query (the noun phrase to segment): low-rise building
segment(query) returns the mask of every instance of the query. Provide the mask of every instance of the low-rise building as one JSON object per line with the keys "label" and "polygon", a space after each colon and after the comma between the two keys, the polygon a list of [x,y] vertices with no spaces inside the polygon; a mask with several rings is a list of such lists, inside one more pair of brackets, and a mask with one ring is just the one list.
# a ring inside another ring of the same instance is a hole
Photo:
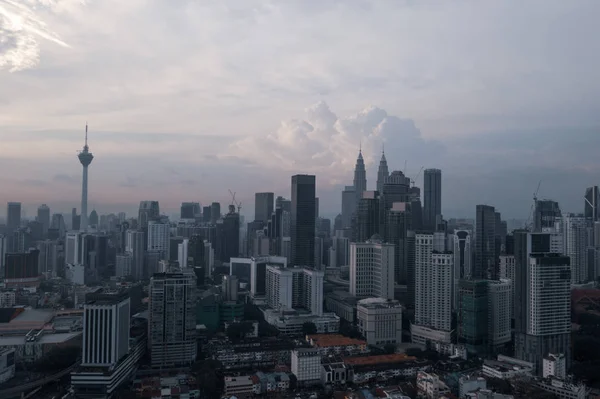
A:
{"label": "low-rise building", "polygon": [[0,384],[5,382],[9,380],[15,376],[15,350],[13,349],[7,348],[0,350]]}
{"label": "low-rise building", "polygon": [[468,399],[514,399],[514,396],[497,393],[493,391],[485,389],[474,392],[473,392],[466,394],[465,398]]}
{"label": "low-rise building", "polygon": [[338,334],[317,334],[315,335],[310,335],[306,336],[306,340],[312,347],[317,348],[322,356],[337,355],[351,356],[361,354],[366,354],[370,352],[366,341],[351,338]]}
{"label": "low-rise building", "polygon": [[234,377],[224,377],[224,394],[229,397],[234,396],[239,398],[250,397],[255,394],[255,386],[260,386],[260,382],[256,383],[252,377],[253,376],[238,376]]}
{"label": "low-rise building", "polygon": [[255,373],[252,377],[255,384],[255,388],[254,393],[260,395],[267,394],[271,394],[277,392],[284,392],[290,389],[290,379],[288,374],[283,372],[267,373],[260,372]]}
{"label": "low-rise building", "polygon": [[570,382],[551,377],[549,378],[536,381],[536,385],[543,390],[551,393],[562,399],[587,399],[589,390],[584,384],[574,384]]}
{"label": "low-rise building", "polygon": [[543,377],[546,378],[553,377],[564,380],[567,377],[566,372],[566,360],[564,354],[548,354],[543,360]]}
{"label": "low-rise building", "polygon": [[321,375],[321,381],[323,385],[332,384],[345,384],[353,379],[352,369],[345,364],[342,359],[336,357],[336,358],[330,360],[328,359],[323,361]]}
{"label": "low-rise building", "polygon": [[403,354],[388,354],[390,355],[360,356],[343,358],[343,361],[347,368],[351,369],[352,382],[356,384],[362,384],[370,381],[379,380],[384,380],[401,377],[414,378],[419,371],[425,371],[431,364],[427,361],[418,359],[414,357]]}
{"label": "low-rise building", "polygon": [[468,394],[476,391],[483,390],[487,389],[487,383],[485,378],[476,376],[462,376],[459,380],[459,398],[465,398]]}
{"label": "low-rise building", "polygon": [[506,356],[499,355],[497,360],[485,360],[482,370],[483,374],[488,377],[503,379],[510,379],[519,376],[531,376],[534,369],[534,364]]}
{"label": "low-rise building", "polygon": [[359,301],[357,305],[357,317],[359,330],[366,339],[369,345],[398,344],[402,342],[402,306],[399,301],[382,298],[367,298]]}
{"label": "low-rise building", "polygon": [[317,348],[302,348],[293,350],[291,354],[291,371],[296,377],[298,382],[303,384],[318,383],[321,381],[321,356]]}
{"label": "low-rise building", "polygon": [[417,375],[417,388],[420,396],[430,399],[438,399],[444,395],[450,394],[450,390],[448,387],[436,374],[420,371]]}
{"label": "low-rise building", "polygon": [[282,335],[295,337],[302,336],[303,332],[303,325],[308,322],[313,323],[316,327],[319,334],[337,333],[339,331],[340,319],[338,316],[332,313],[324,313],[321,315],[316,315],[308,313],[302,313],[295,310],[282,310],[264,309],[263,313],[266,322],[275,327]]}
{"label": "low-rise building", "polygon": [[0,308],[10,308],[14,306],[16,302],[15,301],[15,291],[9,290],[11,291],[0,291]]}
{"label": "low-rise building", "polygon": [[271,367],[281,364],[289,364],[291,360],[291,351],[297,346],[293,341],[286,339],[281,339],[269,338],[267,339],[246,339],[241,342],[232,343],[227,341],[219,341],[215,340],[208,342],[204,349],[212,359],[218,360],[222,364],[224,369],[230,370]]}

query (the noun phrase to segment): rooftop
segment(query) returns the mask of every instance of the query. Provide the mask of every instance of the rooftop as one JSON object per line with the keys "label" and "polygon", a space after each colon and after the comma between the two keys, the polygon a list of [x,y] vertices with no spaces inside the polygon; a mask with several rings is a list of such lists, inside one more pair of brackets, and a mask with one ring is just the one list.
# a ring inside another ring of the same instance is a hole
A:
{"label": "rooftop", "polygon": [[351,338],[338,334],[316,334],[314,335],[308,335],[306,340],[312,341],[313,345],[320,348],[336,346],[365,345],[368,343],[365,341]]}
{"label": "rooftop", "polygon": [[418,359],[413,356],[409,356],[405,354],[389,354],[387,355],[364,356],[362,357],[347,357],[343,358],[344,363],[351,365],[371,365],[395,363],[415,361]]}
{"label": "rooftop", "polygon": [[[71,333],[64,333],[46,334],[42,335],[38,341],[35,342],[38,344],[57,344],[66,342],[82,334],[82,332],[73,332]],[[17,346],[25,344],[25,335],[10,336],[0,337],[0,347],[7,346]]]}
{"label": "rooftop", "polygon": [[380,308],[399,307],[403,307],[398,300],[387,299],[383,298],[366,298],[358,301],[358,305],[360,306],[374,308]]}

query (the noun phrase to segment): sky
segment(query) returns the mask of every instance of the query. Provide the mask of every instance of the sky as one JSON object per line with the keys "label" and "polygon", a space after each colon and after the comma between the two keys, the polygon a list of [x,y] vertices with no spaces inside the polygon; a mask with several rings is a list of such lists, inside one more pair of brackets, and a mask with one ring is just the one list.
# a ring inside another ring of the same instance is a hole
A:
{"label": "sky", "polygon": [[134,213],[140,200],[158,200],[166,213],[176,212],[182,201],[230,203],[229,189],[242,204],[242,213],[253,218],[253,193],[267,190],[289,198],[291,174],[316,173],[322,215],[335,215],[341,208],[341,189],[352,182],[352,172],[360,145],[366,162],[369,189],[374,189],[376,170],[383,145],[391,170],[401,170],[421,184],[420,167],[442,169],[444,217],[474,217],[475,204],[492,204],[507,218],[528,218],[534,191],[541,180],[539,197],[557,199],[564,211],[582,212],[585,187],[600,184],[600,24],[600,2],[593,0],[466,1],[390,0],[205,0],[0,0],[0,215],[8,201],[21,201],[30,216],[41,202],[62,213],[81,203],[81,167],[76,157],[83,144],[86,121],[89,125],[89,146],[95,157],[89,172],[89,210]]}

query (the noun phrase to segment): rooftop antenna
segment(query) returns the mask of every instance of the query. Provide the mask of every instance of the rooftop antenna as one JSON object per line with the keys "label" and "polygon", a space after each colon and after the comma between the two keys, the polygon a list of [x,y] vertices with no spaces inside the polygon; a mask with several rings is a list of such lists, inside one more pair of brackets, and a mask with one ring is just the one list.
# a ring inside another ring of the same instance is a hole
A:
{"label": "rooftop antenna", "polygon": [[85,135],[85,143],[84,148],[87,152],[88,146],[88,124],[86,120]]}

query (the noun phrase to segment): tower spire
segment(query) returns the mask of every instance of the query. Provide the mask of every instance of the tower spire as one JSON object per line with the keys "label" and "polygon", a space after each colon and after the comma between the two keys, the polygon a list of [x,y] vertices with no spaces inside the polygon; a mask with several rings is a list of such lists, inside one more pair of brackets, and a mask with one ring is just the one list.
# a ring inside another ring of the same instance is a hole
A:
{"label": "tower spire", "polygon": [[86,120],[85,135],[85,145],[87,148],[88,132],[88,124]]}

